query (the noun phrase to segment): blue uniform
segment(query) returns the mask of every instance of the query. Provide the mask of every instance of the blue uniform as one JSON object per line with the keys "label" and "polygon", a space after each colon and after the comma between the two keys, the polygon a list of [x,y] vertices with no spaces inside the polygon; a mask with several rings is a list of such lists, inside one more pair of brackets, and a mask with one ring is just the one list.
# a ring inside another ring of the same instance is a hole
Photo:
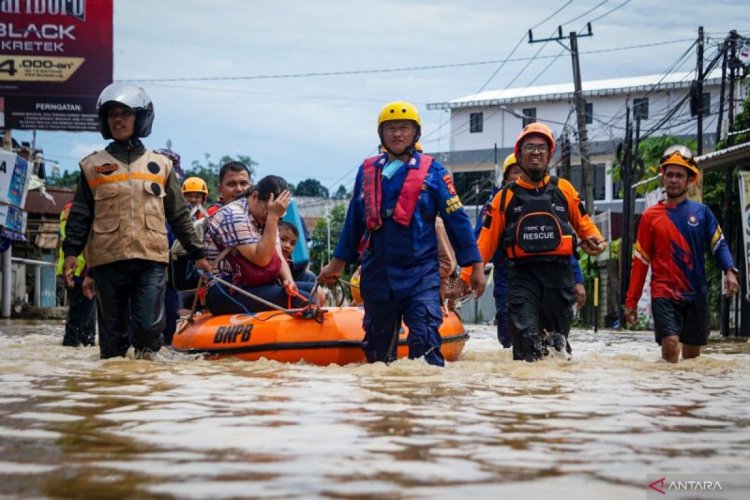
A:
{"label": "blue uniform", "polygon": [[[422,186],[418,202],[410,225],[405,228],[386,216],[379,230],[367,231],[363,187],[363,165],[359,168],[351,201],[341,236],[334,252],[336,258],[352,264],[361,258],[361,292],[365,305],[365,349],[370,361],[390,361],[395,354],[390,346],[394,335],[399,331],[402,317],[409,328],[409,358],[425,356],[428,362],[438,365],[445,364],[439,351],[440,341],[438,329],[442,321],[442,315],[439,292],[441,282],[439,272],[437,239],[434,222],[438,213],[443,220],[458,262],[462,267],[481,261],[470,222],[456,193],[450,173],[438,162],[433,160]],[[388,213],[395,207],[408,169],[419,167],[420,154],[415,152],[410,161],[398,168],[390,177],[383,175],[381,212]],[[383,168],[389,159],[384,153],[376,163],[376,168]]]}
{"label": "blue uniform", "polygon": [[[508,309],[508,261],[505,255],[503,246],[499,246],[493,256],[492,261],[494,267],[493,276],[493,295],[496,307],[496,312],[495,319],[497,327],[497,332],[498,340],[504,348],[510,348],[512,345],[512,335],[510,329],[510,321]],[[579,262],[574,256],[570,256],[570,262],[575,283],[584,283],[583,277]],[[474,235],[477,239],[482,228],[484,217],[487,211],[488,203],[482,209],[475,223],[474,231]],[[495,186],[488,201],[491,201],[500,189]]]}

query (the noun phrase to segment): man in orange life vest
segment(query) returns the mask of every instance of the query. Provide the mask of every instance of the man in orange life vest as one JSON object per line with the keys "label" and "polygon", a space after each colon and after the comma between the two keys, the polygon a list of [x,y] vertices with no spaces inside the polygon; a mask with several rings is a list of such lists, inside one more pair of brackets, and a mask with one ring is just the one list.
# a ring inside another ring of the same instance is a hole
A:
{"label": "man in orange life vest", "polygon": [[[582,249],[590,255],[599,255],[606,247],[606,242],[588,215],[575,189],[569,181],[550,176],[547,172],[548,164],[554,152],[555,140],[551,130],[545,124],[533,123],[522,130],[515,144],[514,152],[522,171],[520,179],[498,191],[490,205],[477,243],[485,263],[491,259],[501,244],[509,260],[508,283],[509,308],[513,337],[513,356],[515,360],[535,361],[543,357],[546,351],[542,330],[553,336],[547,340],[557,351],[570,350],[567,338],[572,320],[572,305],[575,301],[571,268],[568,261],[575,250],[575,236],[577,232]],[[453,295],[460,295],[468,284],[470,271],[465,269]]]}
{"label": "man in orange life vest", "polygon": [[415,106],[405,101],[396,101],[386,105],[378,116],[378,133],[386,152],[365,160],[357,173],[352,201],[349,206],[343,230],[332,259],[320,272],[319,281],[329,284],[335,282],[346,263],[354,263],[361,258],[361,292],[364,302],[365,351],[369,362],[383,361],[387,363],[396,359],[396,345],[402,320],[409,328],[409,357],[413,359],[423,357],[430,364],[444,366],[444,360],[440,351],[441,340],[438,329],[443,320],[440,295],[441,282],[438,265],[438,245],[435,229],[435,219],[438,214],[442,218],[459,264],[472,267],[471,282],[478,295],[484,290],[485,280],[481,261],[468,217],[465,213],[448,171],[434,159],[415,150],[415,146],[421,131],[421,121]]}

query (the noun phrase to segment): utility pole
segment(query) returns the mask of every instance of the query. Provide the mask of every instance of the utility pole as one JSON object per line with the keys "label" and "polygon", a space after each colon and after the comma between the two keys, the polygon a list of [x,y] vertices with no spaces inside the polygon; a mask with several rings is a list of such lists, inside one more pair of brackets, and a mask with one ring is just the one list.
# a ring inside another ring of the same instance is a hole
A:
{"label": "utility pole", "polygon": [[624,305],[628,288],[631,271],[632,249],[631,228],[632,218],[631,205],[633,177],[632,175],[631,152],[631,141],[632,135],[630,117],[630,106],[626,103],[626,122],[625,141],[618,149],[618,160],[621,165],[621,175],[623,186],[623,225],[621,245],[620,266],[620,302],[623,306],[620,311],[620,323],[623,328],[626,322]]}
{"label": "utility pole", "polygon": [[331,259],[331,220],[332,216],[330,206],[325,214],[327,229],[327,257],[329,263]]}
{"label": "utility pole", "polygon": [[493,181],[498,188],[501,187],[501,183],[500,179],[503,177],[500,173],[500,169],[498,161],[498,151],[497,142],[494,145],[494,169],[495,177]]}
{"label": "utility pole", "polygon": [[721,139],[723,114],[724,114],[725,93],[726,89],[728,55],[727,50],[729,43],[728,39],[725,39],[720,52],[722,56],[722,76],[720,90],[718,115],[717,119],[716,138],[717,144]]}
{"label": "utility pole", "polygon": [[704,78],[703,71],[704,47],[704,35],[703,26],[700,26],[698,30],[697,53],[697,71],[698,75],[697,84],[698,104],[699,102],[697,113],[697,155],[700,156],[703,152],[703,116],[705,111],[703,108],[703,82]]}
{"label": "utility pole", "polygon": [[[475,189],[475,225],[479,224],[479,208],[480,202],[479,197],[480,191],[479,180],[477,180],[474,185]],[[479,297],[474,297],[474,323],[479,325],[478,312],[478,307]]]}
{"label": "utility pole", "polygon": [[[728,41],[729,45],[729,54],[726,59],[729,72],[729,82],[727,116],[728,128],[727,147],[731,147],[734,142],[734,134],[732,134],[734,126],[734,106],[735,82],[738,63],[737,58],[737,47],[738,35],[736,31],[732,30],[729,35]],[[733,167],[728,165],[725,169],[725,174],[724,178],[725,182],[723,214],[722,224],[725,237],[730,248],[732,243],[732,232],[731,209],[733,194],[733,180],[732,175]],[[721,329],[721,335],[725,337],[730,335],[730,309],[731,301],[728,296],[722,294]]]}
{"label": "utility pole", "polygon": [[571,158],[569,132],[567,126],[566,126],[561,137],[561,147],[560,168],[559,177],[569,180],[571,179]]}
{"label": "utility pole", "polygon": [[574,101],[576,109],[580,155],[582,170],[583,190],[586,209],[592,217],[595,213],[594,198],[594,172],[590,163],[588,138],[586,129],[585,102],[582,95],[582,89],[577,39],[583,37],[589,37],[593,36],[591,24],[587,22],[587,33],[579,34],[574,31],[569,33],[570,48],[561,43],[563,39],[562,28],[558,26],[558,37],[534,40],[531,29],[529,32],[529,43],[534,43],[550,41],[556,41],[571,53],[573,70],[574,86]]}

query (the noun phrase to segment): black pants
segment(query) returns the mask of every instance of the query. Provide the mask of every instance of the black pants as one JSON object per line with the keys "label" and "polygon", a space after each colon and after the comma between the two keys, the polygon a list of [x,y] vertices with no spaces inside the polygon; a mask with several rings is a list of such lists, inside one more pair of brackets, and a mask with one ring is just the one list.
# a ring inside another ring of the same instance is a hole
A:
{"label": "black pants", "polygon": [[558,272],[540,273],[540,265],[533,269],[526,267],[511,267],[509,271],[509,311],[513,336],[513,360],[535,361],[542,358],[546,352],[545,333],[565,337],[565,349],[569,354],[571,350],[567,339],[572,321],[572,306],[575,300],[572,288],[572,278],[568,278],[570,265],[565,275]]}
{"label": "black pants", "polygon": [[62,345],[76,347],[80,345],[89,346],[94,345],[96,336],[95,320],[96,318],[95,300],[87,298],[82,292],[82,279],[77,277],[74,280],[74,287],[66,289],[69,305]]}
{"label": "black pants", "polygon": [[102,359],[125,355],[131,344],[138,352],[157,351],[162,347],[162,332],[166,324],[164,309],[165,302],[166,264],[138,259],[120,261],[96,267],[93,272],[96,279],[100,351]]}
{"label": "black pants", "polygon": [[179,319],[180,302],[179,298],[178,291],[170,286],[166,286],[165,291],[165,319],[166,325],[163,334],[164,345],[171,345],[174,334],[176,330],[176,326]]}

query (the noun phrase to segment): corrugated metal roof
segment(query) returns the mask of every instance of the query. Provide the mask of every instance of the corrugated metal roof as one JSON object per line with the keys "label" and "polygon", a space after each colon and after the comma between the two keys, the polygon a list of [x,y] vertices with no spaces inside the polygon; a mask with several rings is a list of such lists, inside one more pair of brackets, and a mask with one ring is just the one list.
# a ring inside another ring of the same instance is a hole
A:
{"label": "corrugated metal roof", "polygon": [[46,187],[46,192],[54,198],[54,203],[46,198],[38,189],[29,191],[26,198],[25,211],[30,214],[57,215],[59,216],[65,204],[73,200],[75,190],[68,188]]}
{"label": "corrugated metal roof", "polygon": [[[491,90],[458,98],[447,102],[427,104],[427,109],[447,109],[496,105],[504,105],[528,102],[572,100],[574,89],[573,82],[566,83],[498,90]],[[677,88],[689,88],[692,81],[695,77],[695,72],[681,72],[664,75],[653,75],[582,82],[582,90],[584,97],[630,94],[655,90],[663,90]],[[714,69],[704,81],[704,85],[716,85],[721,83],[721,69]]]}
{"label": "corrugated metal roof", "polygon": [[712,152],[694,158],[702,170],[707,171],[728,167],[733,167],[737,165],[746,165],[750,164],[750,141],[721,150]]}

